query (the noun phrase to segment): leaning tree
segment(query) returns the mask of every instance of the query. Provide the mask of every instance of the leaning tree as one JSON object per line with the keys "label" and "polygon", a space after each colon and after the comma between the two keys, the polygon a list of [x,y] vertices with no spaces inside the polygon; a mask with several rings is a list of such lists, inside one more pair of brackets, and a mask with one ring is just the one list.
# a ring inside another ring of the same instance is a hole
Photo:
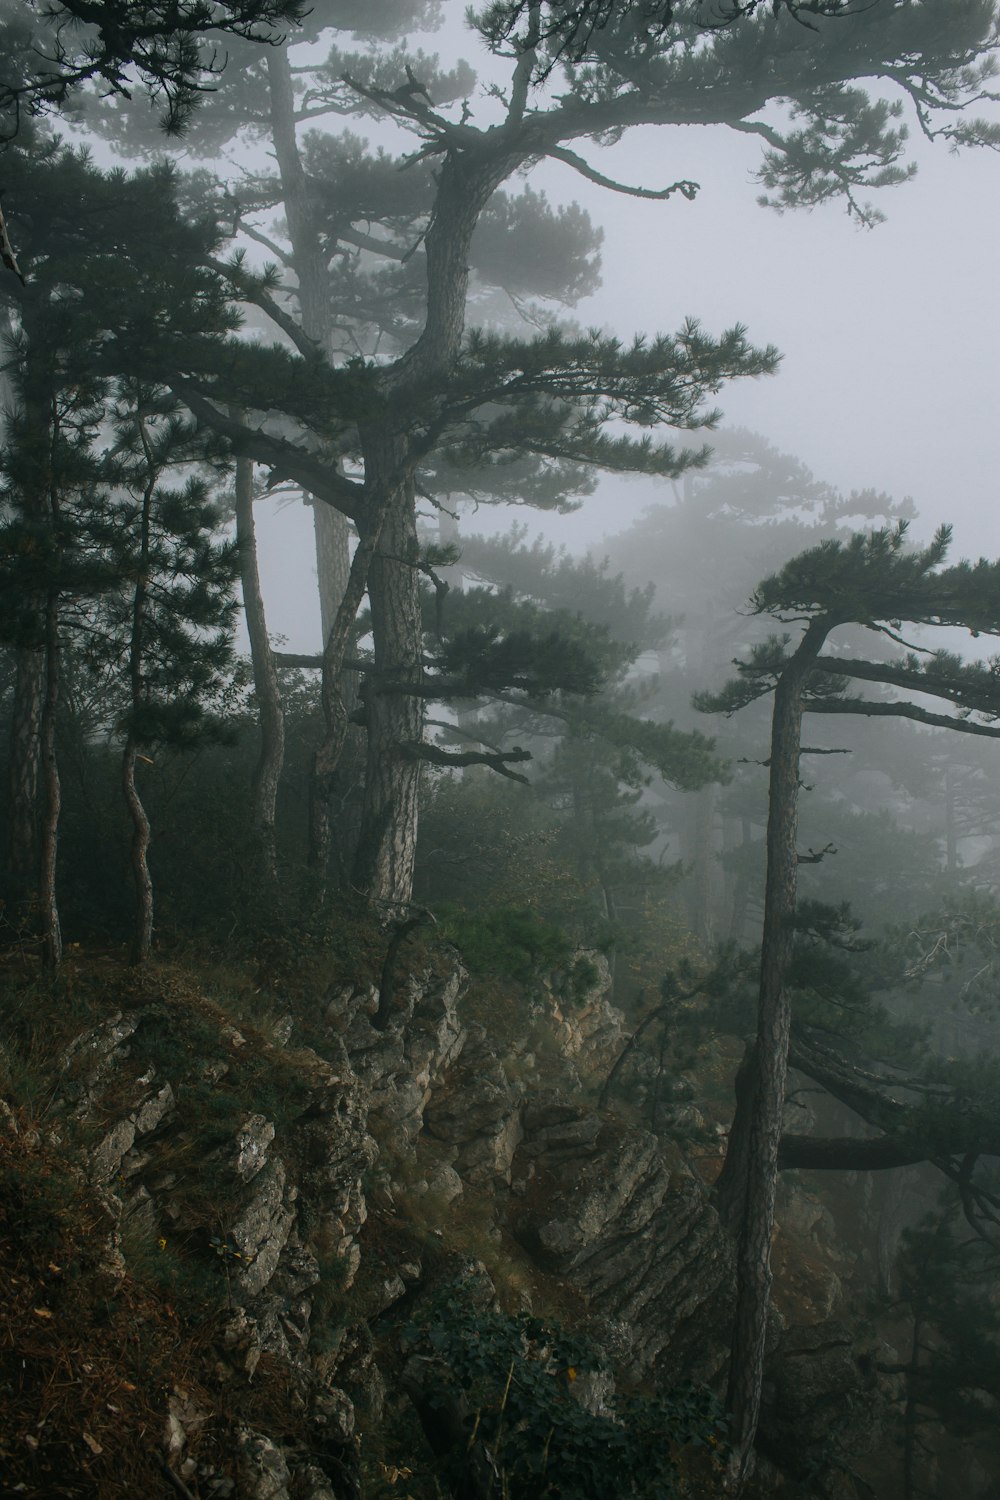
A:
{"label": "leaning tree", "polygon": [[[950,539],[950,528],[941,528],[928,548],[907,548],[905,522],[895,527],[855,536],[847,543],[831,539],[805,552],[757,587],[751,609],[802,628],[798,640],[786,633],[757,646],[739,667],[739,676],[718,694],[697,699],[703,709],[731,713],[772,692],[765,899],[755,1043],[737,1081],[737,1105],[718,1191],[719,1207],[738,1235],[738,1294],[728,1394],[736,1447],[734,1483],[739,1488],[749,1473],[759,1408],[770,1281],[770,1249],[791,1027],[791,989],[787,978],[795,934],[798,852],[796,840],[801,757],[811,748],[802,744],[802,724],[806,712],[910,720],[964,734],[1000,738],[1000,672],[996,662],[963,661],[946,651],[915,648],[888,660],[844,655],[833,636],[842,627],[861,626],[903,646],[903,625],[956,628],[977,634],[1000,635],[1000,561],[943,566]],[[906,696],[863,697],[857,685],[867,683],[902,691]]]}

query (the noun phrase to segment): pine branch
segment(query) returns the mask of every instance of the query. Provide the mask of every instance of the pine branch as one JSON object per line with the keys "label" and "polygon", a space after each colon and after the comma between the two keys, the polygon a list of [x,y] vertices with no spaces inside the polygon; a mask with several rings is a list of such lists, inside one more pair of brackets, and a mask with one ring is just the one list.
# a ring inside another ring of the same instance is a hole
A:
{"label": "pine branch", "polygon": [[191,381],[180,375],[173,375],[168,382],[169,388],[185,403],[200,426],[206,426],[226,439],[234,453],[253,458],[262,463],[271,465],[273,471],[298,482],[311,494],[355,521],[366,511],[364,487],[347,478],[290,442],[239,422],[222,411],[203,395]]}
{"label": "pine branch", "polygon": [[934,713],[909,702],[877,703],[861,699],[805,700],[804,707],[806,712],[853,714],[866,717],[902,717],[931,726],[984,737],[1000,738],[1000,725],[988,725],[957,717]]}
{"label": "pine branch", "polygon": [[663,189],[636,187],[621,183],[604,175],[588,164],[581,156],[565,147],[553,145],[546,149],[545,155],[568,165],[589,181],[614,192],[642,199],[661,201],[669,198],[679,191],[686,200],[693,201],[701,185],[689,179],[682,179]]}
{"label": "pine branch", "polygon": [[436,746],[420,742],[408,742],[399,748],[412,757],[443,767],[461,767],[480,764],[488,766],[503,776],[526,785],[531,785],[528,778],[510,769],[510,764],[532,760],[531,752],[516,746],[511,752],[492,753],[482,752],[447,752]]}
{"label": "pine branch", "polygon": [[320,345],[306,333],[300,324],[279,305],[260,278],[243,271],[238,261],[223,262],[209,257],[206,262],[233,284],[242,299],[260,307],[286,335],[303,357],[313,359],[320,353]]}

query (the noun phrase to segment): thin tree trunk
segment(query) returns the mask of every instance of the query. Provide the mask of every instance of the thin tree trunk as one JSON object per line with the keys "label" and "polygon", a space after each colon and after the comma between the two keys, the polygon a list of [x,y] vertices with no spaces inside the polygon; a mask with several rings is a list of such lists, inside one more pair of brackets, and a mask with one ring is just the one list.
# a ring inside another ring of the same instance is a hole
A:
{"label": "thin tree trunk", "polygon": [[[139,965],[147,959],[151,950],[153,930],[153,886],[148,864],[148,854],[151,838],[150,824],[136,786],[135,773],[138,750],[134,728],[130,726],[123,753],[122,770],[122,788],[133,830],[130,853],[136,902],[130,965]],[[132,619],[129,643],[129,669],[130,703],[133,720],[141,707],[144,695],[143,676],[144,639],[150,574],[150,542],[153,498],[158,477],[158,473],[140,412],[138,426],[147,466],[140,518],[139,554],[132,603]]]}
{"label": "thin tree trunk", "polygon": [[911,1352],[907,1374],[906,1399],[904,1413],[904,1431],[903,1500],[913,1500],[916,1494],[915,1479],[915,1468],[917,1437],[918,1403],[915,1393],[920,1364],[922,1324],[920,1314],[915,1312]]}
{"label": "thin tree trunk", "polygon": [[45,680],[40,725],[40,755],[44,795],[44,806],[40,834],[39,865],[39,901],[43,938],[43,961],[47,967],[56,968],[61,961],[63,948],[56,888],[56,872],[59,822],[61,809],[61,790],[56,745],[56,725],[60,688],[59,593],[52,589],[47,596],[45,619]]}
{"label": "thin tree trunk", "polygon": [[[331,634],[336,630],[338,611],[350,587],[351,569],[350,528],[346,518],[327,504],[313,500],[314,529],[324,647],[321,674],[321,700],[324,710],[324,736],[314,755],[314,774],[310,787],[310,865],[322,870],[321,881],[326,885],[332,857],[340,881],[346,880],[351,858],[344,853],[356,837],[355,821],[348,813],[353,772],[359,770],[364,758],[363,731],[353,719],[359,706],[360,674],[341,666],[349,640],[349,632],[335,651],[328,650]],[[332,837],[333,807],[338,806],[339,836],[336,848]],[[330,746],[336,744],[334,769],[327,773],[322,767],[331,763]],[[362,601],[359,596],[347,628],[350,632]],[[339,721],[341,708],[346,721],[342,727]],[[326,856],[318,854],[321,845],[326,845]],[[331,719],[329,711],[333,705],[337,706]]]}
{"label": "thin tree trunk", "polygon": [[728,1221],[739,1225],[737,1261],[737,1299],[727,1395],[734,1453],[728,1477],[731,1491],[739,1495],[751,1472],[761,1393],[771,1277],[770,1254],[790,1033],[790,1000],[785,988],[785,975],[792,948],[797,881],[797,818],[803,689],[831,625],[826,620],[813,619],[775,687],[772,723],[765,901],[756,1037],[730,1135],[726,1166],[719,1182],[720,1207]]}
{"label": "thin tree trunk", "polygon": [[[42,708],[45,683],[45,648],[34,645],[22,645],[17,649],[16,672],[10,742],[9,786],[9,843],[7,853],[8,892],[11,900],[19,906],[28,899],[37,879],[38,861],[38,787],[40,756]],[[44,603],[39,601],[38,614],[43,614]]]}
{"label": "thin tree trunk", "polygon": [[[330,808],[350,718],[358,702],[359,676],[341,667],[346,646],[328,650],[351,574],[349,525],[344,517],[322,501],[305,499],[312,504],[322,635],[324,641],[322,695],[325,714],[323,740],[314,753],[310,790],[309,863],[318,870],[324,890],[315,894],[323,901],[332,837]],[[297,140],[293,79],[286,47],[269,49],[267,60],[272,138],[282,186],[303,330],[329,359],[332,333],[329,274],[326,254],[311,207],[308,183]],[[352,625],[360,604],[360,597],[348,624]]]}
{"label": "thin tree trunk", "polygon": [[252,781],[252,822],[259,871],[271,897],[276,896],[279,887],[276,842],[276,814],[277,794],[284,761],[285,725],[279,678],[267,631],[264,602],[260,584],[253,505],[253,461],[240,457],[236,463],[236,531],[245,617],[250,646],[253,675],[260,728],[260,746]]}
{"label": "thin tree trunk", "polygon": [[[347,588],[350,564],[350,529],[346,518],[331,506],[313,498],[314,535],[319,591],[322,637],[324,642],[329,638],[340,603]],[[348,673],[344,676],[356,679],[357,673]]]}
{"label": "thin tree trunk", "polygon": [[136,903],[130,958],[130,964],[134,966],[141,964],[148,958],[152,945],[154,909],[152,880],[148,865],[148,852],[151,840],[151,827],[136,786],[135,773],[138,751],[130,736],[123,753],[122,768],[122,787],[133,830],[130,852]]}

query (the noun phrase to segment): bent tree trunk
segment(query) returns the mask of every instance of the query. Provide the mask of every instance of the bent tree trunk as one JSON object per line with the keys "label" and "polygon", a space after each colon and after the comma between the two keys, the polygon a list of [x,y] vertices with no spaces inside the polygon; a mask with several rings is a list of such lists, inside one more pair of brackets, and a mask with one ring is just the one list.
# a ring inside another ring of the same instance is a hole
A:
{"label": "bent tree trunk", "polygon": [[756,1038],[740,1083],[725,1168],[719,1183],[720,1211],[738,1229],[737,1298],[727,1396],[734,1450],[729,1476],[730,1491],[739,1494],[750,1474],[760,1403],[771,1276],[770,1253],[790,1035],[790,1000],[785,987],[785,975],[792,948],[797,879],[797,814],[804,686],[831,625],[826,621],[813,619],[775,687],[772,723],[765,901]]}
{"label": "bent tree trunk", "polygon": [[278,675],[267,632],[264,604],[259,577],[253,506],[252,478],[253,460],[239,457],[236,464],[236,531],[243,599],[260,728],[260,748],[252,779],[252,826],[259,872],[273,898],[278,889],[276,838],[276,800],[284,759],[285,736],[284,715]]}
{"label": "bent tree trunk", "polygon": [[381,534],[367,574],[375,654],[374,668],[362,689],[367,733],[366,775],[360,833],[354,868],[354,881],[373,901],[390,907],[408,904],[412,894],[416,845],[420,762],[417,754],[423,731],[421,643],[422,639],[413,479],[398,476],[405,450],[400,440],[379,443],[366,455],[368,476],[384,497],[370,507],[371,516],[382,516]]}

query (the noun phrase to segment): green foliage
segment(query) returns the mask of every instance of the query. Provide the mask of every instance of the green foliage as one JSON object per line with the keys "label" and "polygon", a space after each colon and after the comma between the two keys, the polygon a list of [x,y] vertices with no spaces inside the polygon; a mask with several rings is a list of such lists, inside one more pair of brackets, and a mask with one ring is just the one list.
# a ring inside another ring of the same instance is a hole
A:
{"label": "green foliage", "polygon": [[474,1462],[486,1459],[500,1482],[500,1494],[513,1500],[606,1500],[611,1494],[637,1500],[666,1500],[683,1492],[678,1455],[688,1445],[719,1449],[726,1426],[719,1405],[709,1391],[688,1384],[658,1398],[618,1395],[606,1408],[586,1400],[587,1377],[603,1374],[606,1364],[587,1341],[530,1315],[513,1316],[481,1306],[466,1283],[443,1288],[404,1329],[403,1340],[429,1362],[431,1406],[461,1402],[468,1438],[464,1453],[456,1449],[445,1462],[456,1485]]}
{"label": "green foliage", "polygon": [[988,1460],[996,1455],[994,1396],[1000,1382],[1000,1320],[994,1292],[998,1267],[998,1250],[995,1242],[969,1234],[957,1220],[958,1203],[952,1197],[913,1229],[904,1230],[898,1262],[899,1289],[893,1313],[907,1312],[912,1323],[907,1360],[900,1368],[905,1380],[906,1410],[900,1440],[908,1467],[921,1467],[930,1455],[924,1427],[928,1420],[942,1423],[949,1439],[962,1444],[964,1454],[977,1449]]}
{"label": "green foliage", "polygon": [[442,935],[459,949],[465,961],[473,971],[498,975],[527,983],[542,972],[564,966],[575,946],[564,931],[548,922],[535,911],[524,907],[492,907],[473,912],[442,910],[440,919]]}
{"label": "green foliage", "polygon": [[63,106],[73,91],[97,79],[102,94],[132,98],[137,73],[147,93],[164,101],[163,127],[172,135],[182,132],[210,79],[225,66],[214,49],[201,45],[206,34],[222,33],[260,43],[275,42],[282,26],[299,19],[305,7],[301,0],[228,0],[212,8],[197,0],[155,0],[140,7],[100,7],[107,15],[96,14],[87,0],[67,0],[56,15],[43,5],[24,6],[16,19],[5,20],[0,36],[9,59],[0,80],[0,107],[7,137],[16,126],[20,112],[35,114]]}
{"label": "green foliage", "polygon": [[[464,435],[457,420],[453,454],[469,464],[499,453],[533,453],[541,457],[595,464],[605,469],[674,476],[705,461],[708,451],[680,450],[669,444],[608,433],[616,420],[637,427],[713,427],[721,414],[705,405],[705,395],[718,391],[727,379],[774,372],[780,359],[775,348],[754,349],[739,325],[712,340],[692,318],[674,336],[636,337],[630,346],[594,330],[580,338],[557,328],[528,341],[472,330],[454,370],[452,398],[460,409],[486,408]],[[487,415],[495,403],[497,416]]]}

